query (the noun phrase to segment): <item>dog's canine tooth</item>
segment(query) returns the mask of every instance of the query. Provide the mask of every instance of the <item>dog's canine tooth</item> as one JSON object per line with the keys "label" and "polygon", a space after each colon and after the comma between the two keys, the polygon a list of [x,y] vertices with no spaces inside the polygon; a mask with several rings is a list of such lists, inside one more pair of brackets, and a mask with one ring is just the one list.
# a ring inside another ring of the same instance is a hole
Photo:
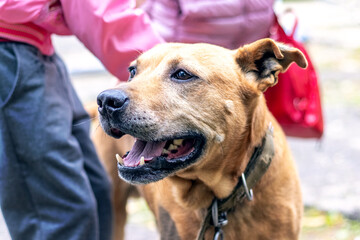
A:
{"label": "dog's canine tooth", "polygon": [[119,154],[116,154],[116,157],[117,161],[120,165],[124,165],[123,159],[121,158]]}
{"label": "dog's canine tooth", "polygon": [[177,150],[178,148],[178,146],[173,144],[170,144],[170,145],[167,150],[171,151],[172,150]]}
{"label": "dog's canine tooth", "polygon": [[184,139],[176,139],[172,141],[174,142],[173,143],[176,145],[181,146],[183,142]]}
{"label": "dog's canine tooth", "polygon": [[142,156],[140,160],[140,164],[139,165],[141,166],[145,164],[144,156]]}

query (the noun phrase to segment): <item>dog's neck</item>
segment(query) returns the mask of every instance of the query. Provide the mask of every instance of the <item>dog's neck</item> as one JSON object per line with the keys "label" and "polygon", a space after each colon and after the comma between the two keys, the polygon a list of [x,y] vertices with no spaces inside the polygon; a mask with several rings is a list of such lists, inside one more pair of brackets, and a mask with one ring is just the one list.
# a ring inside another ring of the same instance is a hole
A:
{"label": "dog's neck", "polygon": [[[203,180],[208,184],[215,196],[220,199],[224,198],[230,195],[237,183],[239,178],[244,171],[250,160],[255,148],[261,144],[269,125],[270,117],[265,101],[263,94],[253,100],[249,105],[247,120],[247,126],[244,133],[236,133],[238,132],[228,133],[230,137],[228,140],[226,153],[221,148],[218,160],[227,164],[219,164],[223,168],[216,167],[215,171],[211,172],[206,167],[204,174],[208,173],[207,178]],[[240,139],[238,135],[242,136]]]}
{"label": "dog's neck", "polygon": [[270,122],[266,135],[263,137],[261,145],[256,147],[245,170],[231,194],[227,197],[223,199],[214,198],[211,205],[208,209],[206,214],[202,222],[200,231],[197,239],[203,239],[206,231],[211,225],[215,227],[216,234],[214,235],[222,234],[221,227],[227,224],[227,214],[234,210],[237,205],[246,197],[249,201],[253,201],[253,193],[252,189],[265,173],[270,165],[270,164],[275,153],[273,138],[273,127]]}
{"label": "dog's neck", "polygon": [[[178,203],[186,208],[195,209],[207,208],[214,197],[221,199],[230,195],[237,184],[239,178],[244,171],[256,146],[260,145],[265,134],[269,123],[269,114],[263,96],[260,96],[256,101],[253,108],[249,112],[246,132],[241,134],[241,138],[234,133],[224,140],[228,142],[227,145],[226,142],[219,144],[219,146],[212,149],[208,156],[215,156],[214,159],[206,160],[212,164],[206,164],[207,168],[197,168],[187,170],[187,171],[172,177],[168,179],[173,182],[173,192]],[[223,147],[226,143],[225,153]],[[235,144],[234,139],[238,139]],[[221,162],[223,164],[216,164]]]}

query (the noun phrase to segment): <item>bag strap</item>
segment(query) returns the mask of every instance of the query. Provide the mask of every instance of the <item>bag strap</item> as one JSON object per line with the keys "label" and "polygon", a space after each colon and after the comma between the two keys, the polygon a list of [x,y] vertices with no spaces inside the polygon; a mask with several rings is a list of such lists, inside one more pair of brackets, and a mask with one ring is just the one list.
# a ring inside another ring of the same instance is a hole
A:
{"label": "bag strap", "polygon": [[291,32],[290,37],[294,38],[294,36],[298,26],[298,18],[294,11],[290,8],[289,8],[285,10],[284,14],[288,14],[289,13],[293,15],[294,17],[294,21],[295,19],[294,23],[293,28]]}
{"label": "bag strap", "polygon": [[[291,8],[288,8],[282,13],[278,16],[274,11],[274,19],[275,27],[279,28],[276,30],[280,31],[279,30],[286,35],[291,38],[294,38],[294,36],[298,27],[298,18],[297,16]],[[295,21],[290,34],[289,35],[285,32],[283,27],[282,26],[279,22],[279,16],[281,19],[281,17],[286,14],[292,14],[294,17]]]}

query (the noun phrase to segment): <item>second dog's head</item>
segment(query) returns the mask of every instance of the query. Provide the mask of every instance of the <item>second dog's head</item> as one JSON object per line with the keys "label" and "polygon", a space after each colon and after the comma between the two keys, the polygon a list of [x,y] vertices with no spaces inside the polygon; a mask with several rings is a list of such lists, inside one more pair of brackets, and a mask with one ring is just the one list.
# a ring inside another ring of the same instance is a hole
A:
{"label": "second dog's head", "polygon": [[[108,134],[116,138],[129,134],[135,137],[136,141],[133,148],[123,159],[123,163],[118,166],[119,174],[124,180],[134,183],[147,183],[159,180],[180,171],[212,161],[218,157],[213,152],[220,147],[230,149],[231,145],[238,144],[254,130],[254,109],[262,98],[262,92],[276,84],[278,72],[285,71],[292,62],[296,62],[300,67],[306,67],[307,63],[303,55],[299,50],[279,44],[269,39],[264,39],[235,50],[230,50],[207,44],[183,44],[171,43],[159,45],[141,55],[129,68],[130,77],[128,82],[120,84],[115,88],[102,92],[98,97],[98,101],[101,125]],[[263,128],[257,130],[263,132]]]}

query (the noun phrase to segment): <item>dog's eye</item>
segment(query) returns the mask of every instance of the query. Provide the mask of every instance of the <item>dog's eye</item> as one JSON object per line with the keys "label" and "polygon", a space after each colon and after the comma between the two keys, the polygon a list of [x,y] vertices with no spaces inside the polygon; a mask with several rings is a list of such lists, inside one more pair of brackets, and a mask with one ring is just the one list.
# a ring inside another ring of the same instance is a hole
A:
{"label": "dog's eye", "polygon": [[190,74],[184,70],[182,69],[180,69],[178,70],[171,75],[171,78],[178,80],[183,80],[181,81],[189,80],[195,77],[195,76]]}
{"label": "dog's eye", "polygon": [[129,80],[131,80],[136,74],[136,67],[132,66],[128,68],[129,74],[130,72]]}

